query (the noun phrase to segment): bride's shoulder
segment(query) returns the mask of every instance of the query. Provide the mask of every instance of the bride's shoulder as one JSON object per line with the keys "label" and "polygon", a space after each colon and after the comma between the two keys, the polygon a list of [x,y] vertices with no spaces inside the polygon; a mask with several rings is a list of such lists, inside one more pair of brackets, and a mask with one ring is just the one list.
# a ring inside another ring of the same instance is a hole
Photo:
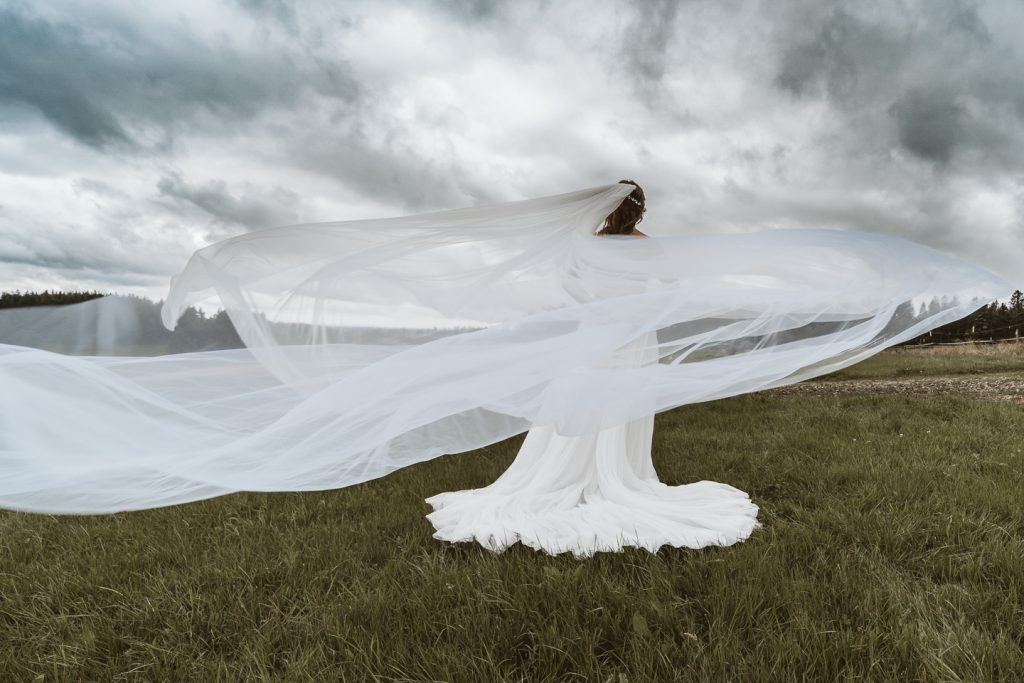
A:
{"label": "bride's shoulder", "polygon": [[634,228],[632,232],[630,233],[631,235],[647,237],[648,235]]}

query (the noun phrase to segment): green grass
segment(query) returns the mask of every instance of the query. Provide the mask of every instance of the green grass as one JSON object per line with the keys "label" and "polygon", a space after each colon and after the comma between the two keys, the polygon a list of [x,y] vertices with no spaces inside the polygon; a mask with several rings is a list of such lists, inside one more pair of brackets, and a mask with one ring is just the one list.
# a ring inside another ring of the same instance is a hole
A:
{"label": "green grass", "polygon": [[847,368],[823,377],[821,379],[876,379],[925,377],[941,375],[955,375],[1024,372],[1024,341],[999,344],[927,347],[918,349],[905,347],[885,351]]}
{"label": "green grass", "polygon": [[277,680],[524,681],[857,680],[1024,680],[1024,409],[1018,404],[944,396],[748,396],[682,407],[658,416],[653,453],[662,480],[675,484],[710,478],[743,488],[761,508],[762,527],[745,543],[727,548],[600,553],[590,560],[548,556],[518,545],[499,556],[472,545],[434,541],[423,498],[440,491],[485,485],[508,466],[521,436],[474,453],[446,456],[349,489],[305,494],[240,494],[183,506],[102,517],[60,517],[0,512],[0,680]]}

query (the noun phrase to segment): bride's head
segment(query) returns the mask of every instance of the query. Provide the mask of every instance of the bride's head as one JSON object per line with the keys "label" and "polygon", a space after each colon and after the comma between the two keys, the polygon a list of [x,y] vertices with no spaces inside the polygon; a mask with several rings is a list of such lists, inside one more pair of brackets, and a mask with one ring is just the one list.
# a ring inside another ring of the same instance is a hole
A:
{"label": "bride's head", "polygon": [[620,183],[632,184],[634,188],[630,194],[624,198],[619,206],[605,218],[604,224],[598,234],[626,235],[630,234],[638,223],[642,221],[645,210],[645,197],[642,189],[634,180],[621,180]]}

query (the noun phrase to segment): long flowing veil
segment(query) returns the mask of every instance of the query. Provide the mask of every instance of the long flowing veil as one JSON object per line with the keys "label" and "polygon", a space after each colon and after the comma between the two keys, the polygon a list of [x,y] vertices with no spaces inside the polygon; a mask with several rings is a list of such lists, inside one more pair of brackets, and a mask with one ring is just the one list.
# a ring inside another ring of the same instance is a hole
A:
{"label": "long flowing veil", "polygon": [[[825,229],[773,230],[742,234],[690,234],[640,239],[592,234],[633,187],[617,183],[543,198],[394,218],[290,226],[247,233],[201,248],[172,281],[160,315],[171,330],[194,303],[211,302],[222,306],[245,346],[167,353],[148,344],[152,331],[131,300],[109,297],[70,306],[0,310],[0,507],[57,513],[101,513],[177,504],[243,490],[317,490],[349,486],[436,456],[478,448],[539,425],[554,425],[562,435],[582,434],[682,405],[788,384],[833,371],[971,312],[1010,291],[1009,283],[982,267],[906,240],[878,234]],[[615,363],[616,356],[640,343],[653,362],[642,365]]]}

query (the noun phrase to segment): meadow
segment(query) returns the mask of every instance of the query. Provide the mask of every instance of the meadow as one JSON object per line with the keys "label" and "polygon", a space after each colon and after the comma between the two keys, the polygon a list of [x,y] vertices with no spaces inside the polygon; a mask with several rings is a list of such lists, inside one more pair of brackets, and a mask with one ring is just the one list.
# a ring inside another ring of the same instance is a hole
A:
{"label": "meadow", "polygon": [[[748,541],[731,547],[601,553],[590,559],[545,555],[518,545],[500,556],[472,544],[446,544],[432,539],[424,498],[440,491],[481,486],[493,480],[512,460],[522,436],[470,453],[446,456],[349,489],[297,494],[243,493],[182,506],[106,516],[52,516],[0,511],[0,680],[187,680],[564,681],[838,680],[975,681],[1024,679],[1024,403],[972,395],[912,395],[867,391],[836,395],[763,393],[692,405],[657,415],[653,456],[662,481],[675,484],[711,478],[741,488],[759,505],[761,526]],[[995,374],[1024,381],[1024,344],[998,348],[891,350],[827,378],[827,382]]]}

